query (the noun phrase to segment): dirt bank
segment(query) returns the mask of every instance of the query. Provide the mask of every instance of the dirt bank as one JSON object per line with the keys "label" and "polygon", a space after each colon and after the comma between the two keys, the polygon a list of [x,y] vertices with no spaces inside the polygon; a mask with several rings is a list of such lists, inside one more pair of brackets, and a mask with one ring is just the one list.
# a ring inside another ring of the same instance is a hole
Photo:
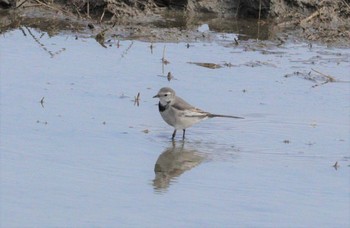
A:
{"label": "dirt bank", "polygon": [[247,0],[243,1],[237,0],[204,0],[200,1],[192,0],[96,0],[45,1],[41,0],[24,0],[20,1],[10,0],[0,0],[0,20],[1,34],[7,30],[24,26],[36,27],[53,34],[59,30],[81,31],[94,34],[104,32],[100,34],[118,34],[124,37],[142,37],[157,40],[171,40],[196,39],[202,35],[196,32],[198,25],[206,23],[210,28],[214,24],[219,25],[231,21],[237,21],[241,19],[255,19],[256,25],[266,27],[267,39],[273,39],[285,32],[313,41],[341,44],[345,45],[350,43],[350,0]]}
{"label": "dirt bank", "polygon": [[320,41],[329,43],[336,42],[340,42],[349,43],[350,39],[350,0],[290,0],[278,1],[276,0],[271,6],[269,15],[277,24],[276,28],[282,30],[285,28],[290,29],[294,29],[298,35],[312,41]]}

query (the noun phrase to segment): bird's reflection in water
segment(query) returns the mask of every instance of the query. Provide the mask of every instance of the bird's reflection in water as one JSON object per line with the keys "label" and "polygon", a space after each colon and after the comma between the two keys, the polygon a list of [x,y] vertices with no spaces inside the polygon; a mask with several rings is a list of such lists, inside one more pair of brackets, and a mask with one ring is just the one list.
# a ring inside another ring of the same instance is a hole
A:
{"label": "bird's reflection in water", "polygon": [[154,189],[158,191],[162,191],[167,189],[174,178],[178,177],[185,172],[200,164],[205,158],[197,150],[193,149],[185,149],[185,143],[184,141],[177,146],[175,142],[172,142],[172,145],[165,150],[158,158],[156,162],[154,170],[155,172],[155,178],[153,181]]}

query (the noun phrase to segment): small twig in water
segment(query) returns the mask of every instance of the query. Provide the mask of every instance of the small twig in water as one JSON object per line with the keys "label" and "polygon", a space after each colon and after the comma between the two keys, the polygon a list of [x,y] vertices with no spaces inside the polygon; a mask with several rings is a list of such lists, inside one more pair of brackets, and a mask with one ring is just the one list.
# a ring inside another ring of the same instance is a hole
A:
{"label": "small twig in water", "polygon": [[134,105],[135,105],[139,106],[140,98],[140,93],[139,91],[136,97],[135,95],[134,101]]}
{"label": "small twig in water", "polygon": [[128,47],[127,46],[126,50],[124,50],[121,57],[124,58],[127,54],[129,50],[130,50],[133,45],[134,42],[132,41]]}
{"label": "small twig in water", "polygon": [[23,36],[27,36],[27,34],[26,33],[22,27],[20,27],[18,28],[22,31],[23,35]]}
{"label": "small twig in water", "polygon": [[162,63],[165,65],[169,64],[170,62],[166,59],[165,58],[165,52],[166,46],[164,46],[163,51]]}
{"label": "small twig in water", "polygon": [[42,49],[49,54],[52,58],[56,55],[60,54],[61,52],[65,51],[65,48],[61,48],[61,49],[55,52],[52,51],[47,48],[40,40],[40,39],[35,36],[28,27],[25,26],[25,27],[27,30],[29,34],[34,40],[35,42],[39,44]]}
{"label": "small twig in water", "polygon": [[333,79],[335,78],[329,75],[327,75],[312,68],[310,69],[317,73],[325,77],[326,79],[327,77],[327,81],[330,82],[334,82],[337,80]]}
{"label": "small twig in water", "polygon": [[172,76],[171,72],[168,72],[167,76],[167,80],[170,81],[173,79],[173,74]]}
{"label": "small twig in water", "polygon": [[44,107],[44,98],[46,97],[42,97],[41,101],[40,99],[40,103],[42,107],[43,109]]}
{"label": "small twig in water", "polygon": [[323,85],[330,82],[336,82],[336,79],[333,77],[329,75],[327,75],[312,68],[311,69],[311,70],[319,74],[325,78],[325,81],[319,84],[313,85],[312,88],[314,88],[318,86]]}
{"label": "small twig in water", "polygon": [[153,52],[154,46],[152,41],[149,47],[151,51],[151,54],[153,54]]}
{"label": "small twig in water", "polygon": [[337,160],[333,166],[336,170],[339,168],[339,165]]}

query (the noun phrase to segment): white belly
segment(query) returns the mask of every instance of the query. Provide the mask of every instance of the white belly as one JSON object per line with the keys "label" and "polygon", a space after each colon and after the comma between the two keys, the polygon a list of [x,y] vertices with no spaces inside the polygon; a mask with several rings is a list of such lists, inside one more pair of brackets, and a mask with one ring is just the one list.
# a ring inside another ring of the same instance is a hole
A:
{"label": "white belly", "polygon": [[199,122],[208,118],[207,116],[198,114],[193,115],[193,112],[175,110],[175,109],[170,108],[160,113],[165,122],[172,126],[177,130],[182,130],[192,126],[193,125]]}

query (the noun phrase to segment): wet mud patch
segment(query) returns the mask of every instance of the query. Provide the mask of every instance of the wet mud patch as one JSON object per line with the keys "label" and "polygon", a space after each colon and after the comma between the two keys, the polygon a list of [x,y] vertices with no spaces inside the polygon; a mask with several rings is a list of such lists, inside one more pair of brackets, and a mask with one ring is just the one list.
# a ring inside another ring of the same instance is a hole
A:
{"label": "wet mud patch", "polygon": [[[305,38],[314,42],[325,42],[335,45],[348,45],[350,38],[350,4],[348,0],[322,1],[298,0],[269,1],[265,0],[244,2],[240,1],[186,1],[177,2],[145,0],[141,1],[110,1],[100,0],[91,2],[75,0],[70,2],[60,1],[55,2],[36,0],[17,1],[2,0],[2,6],[0,10],[0,21],[1,33],[23,26],[35,27],[54,35],[57,31],[83,32],[95,36],[103,30],[109,36],[115,34],[132,39],[140,39],[157,41],[186,41],[209,40],[213,37],[203,32],[197,30],[199,25],[208,24],[211,31],[228,33],[234,31],[239,34],[237,39],[242,40],[253,37],[259,39],[276,39],[283,34]],[[251,19],[245,21],[241,24],[240,19]]]}
{"label": "wet mud patch", "polygon": [[350,41],[350,31],[349,33],[350,25],[349,21],[350,15],[350,2],[347,0],[333,0],[313,1],[303,0],[299,1],[289,0],[287,1],[275,1],[271,9],[271,16],[276,17],[277,27],[281,29],[286,28],[292,29],[301,36],[311,41],[335,42],[344,41]]}

